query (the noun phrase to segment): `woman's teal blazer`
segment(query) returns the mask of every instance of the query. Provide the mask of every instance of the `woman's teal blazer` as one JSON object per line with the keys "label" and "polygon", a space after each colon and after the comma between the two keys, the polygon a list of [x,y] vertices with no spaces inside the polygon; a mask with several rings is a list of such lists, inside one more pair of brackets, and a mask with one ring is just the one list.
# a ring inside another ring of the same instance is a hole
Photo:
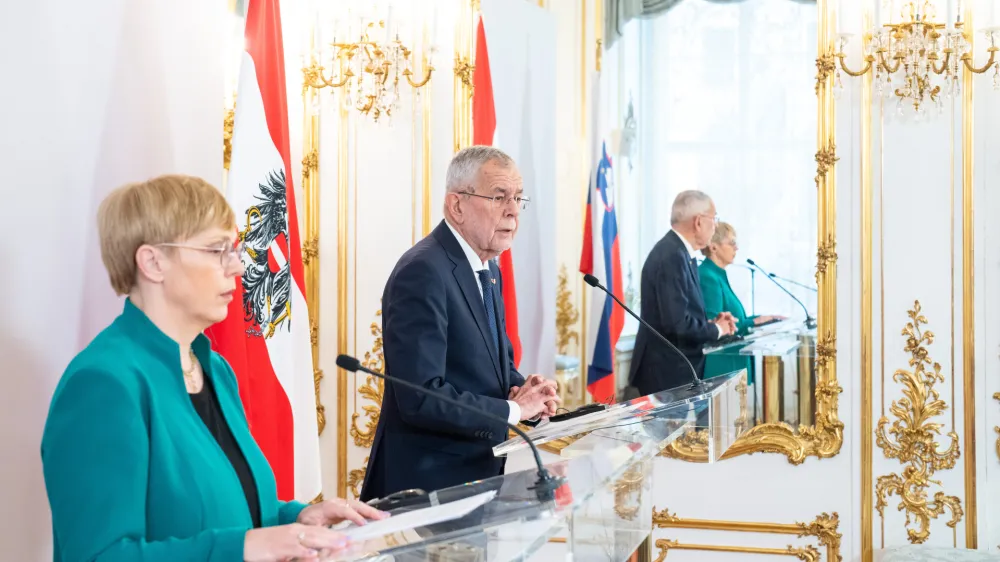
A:
{"label": "woman's teal blazer", "polygon": [[[705,259],[699,266],[699,279],[703,295],[706,313],[709,319],[713,319],[722,312],[730,312],[737,321],[737,334],[742,335],[748,334],[754,323],[755,316],[748,317],[742,304],[730,286],[726,271],[709,259]],[[739,347],[735,346],[706,355],[704,379],[743,369],[747,370],[747,384],[754,383],[753,356],[739,356]]]}
{"label": "woman's teal blazer", "polygon": [[[41,444],[44,479],[51,508],[55,562],[195,561],[242,562],[245,534],[253,525],[242,486],[229,460],[194,409],[183,380],[178,344],[158,329],[143,312],[126,299],[122,314],[73,359],[62,377],[53,396]],[[252,437],[241,404],[233,371],[223,358],[211,350],[208,338],[200,334],[193,344],[194,352],[213,384],[222,411],[256,481],[263,526],[293,523],[305,504],[278,501],[275,480],[269,464]]]}

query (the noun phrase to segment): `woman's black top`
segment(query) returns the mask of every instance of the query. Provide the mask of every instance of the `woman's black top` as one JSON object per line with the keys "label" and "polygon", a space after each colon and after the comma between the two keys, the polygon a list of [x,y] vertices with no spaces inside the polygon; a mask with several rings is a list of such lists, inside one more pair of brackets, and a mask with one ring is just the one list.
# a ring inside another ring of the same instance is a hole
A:
{"label": "woman's black top", "polygon": [[193,406],[230,461],[241,483],[247,502],[254,528],[261,527],[259,500],[256,484],[245,458],[234,437],[222,413],[213,387],[208,376],[205,376],[202,391],[190,394]]}

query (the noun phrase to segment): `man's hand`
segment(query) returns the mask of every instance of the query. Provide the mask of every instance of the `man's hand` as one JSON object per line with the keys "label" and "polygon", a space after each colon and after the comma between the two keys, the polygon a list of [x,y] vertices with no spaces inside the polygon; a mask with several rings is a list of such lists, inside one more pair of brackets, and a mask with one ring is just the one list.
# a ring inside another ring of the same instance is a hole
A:
{"label": "man's hand", "polygon": [[508,399],[517,403],[521,410],[521,421],[530,420],[540,417],[547,417],[554,415],[561,400],[558,395],[555,382],[547,379],[541,375],[533,374],[527,378],[523,387],[512,387]]}

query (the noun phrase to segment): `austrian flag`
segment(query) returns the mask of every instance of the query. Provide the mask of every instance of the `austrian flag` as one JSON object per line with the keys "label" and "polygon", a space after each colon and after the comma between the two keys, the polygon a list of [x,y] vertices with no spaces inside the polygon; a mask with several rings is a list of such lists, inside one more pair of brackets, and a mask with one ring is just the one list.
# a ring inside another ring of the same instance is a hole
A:
{"label": "austrian flag", "polygon": [[234,368],[251,432],[275,473],[279,499],[310,501],[320,493],[321,484],[313,373],[300,238],[291,172],[279,0],[249,0],[245,29],[246,50],[242,58],[232,144],[232,155],[226,198],[237,214],[238,227],[247,251],[241,257],[246,271],[239,283],[226,320],[207,331],[215,347]]}

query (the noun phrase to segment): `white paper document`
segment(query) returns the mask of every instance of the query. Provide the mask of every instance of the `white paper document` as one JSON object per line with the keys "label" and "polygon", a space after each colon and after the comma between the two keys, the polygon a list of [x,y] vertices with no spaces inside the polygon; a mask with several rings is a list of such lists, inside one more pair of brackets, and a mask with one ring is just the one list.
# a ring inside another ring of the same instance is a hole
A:
{"label": "white paper document", "polygon": [[363,526],[351,525],[344,528],[336,528],[352,541],[363,541],[415,528],[453,520],[464,516],[493,499],[496,495],[497,491],[489,491],[477,495],[447,503],[398,514],[383,520],[369,522]]}

